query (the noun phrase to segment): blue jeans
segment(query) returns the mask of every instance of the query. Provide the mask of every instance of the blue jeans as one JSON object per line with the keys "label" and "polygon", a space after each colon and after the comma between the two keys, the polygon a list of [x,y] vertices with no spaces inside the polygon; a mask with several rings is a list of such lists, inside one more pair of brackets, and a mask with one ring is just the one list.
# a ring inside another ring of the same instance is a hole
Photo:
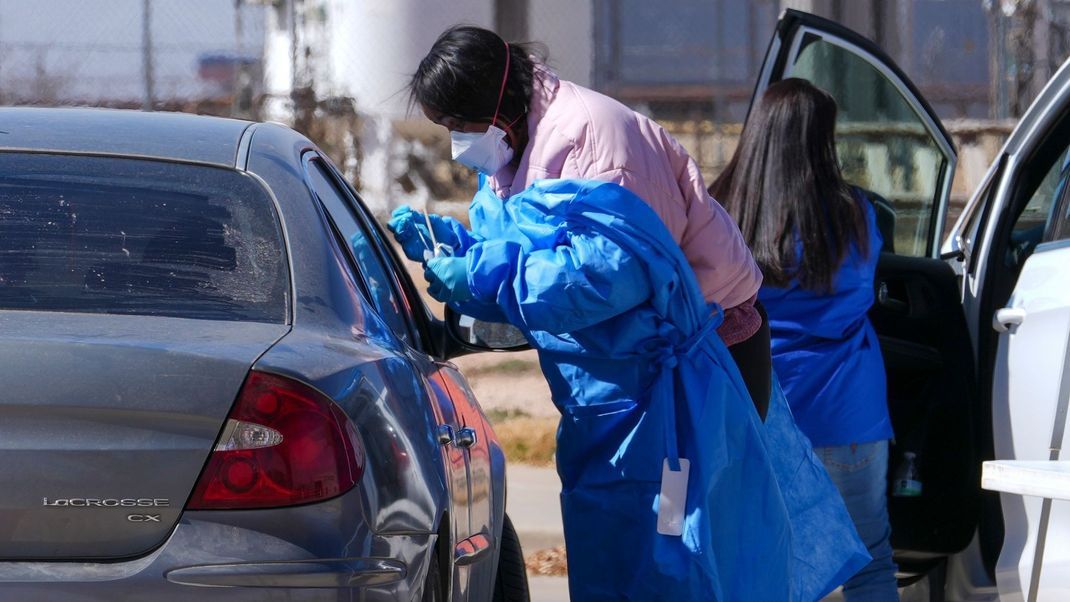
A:
{"label": "blue jeans", "polygon": [[883,440],[869,443],[814,448],[815,453],[822,461],[829,475],[841,494],[857,531],[873,560],[844,584],[844,596],[847,601],[899,601],[895,572],[897,568],[893,560],[890,539],[890,527],[887,509],[887,490],[886,477],[888,462],[888,442]]}

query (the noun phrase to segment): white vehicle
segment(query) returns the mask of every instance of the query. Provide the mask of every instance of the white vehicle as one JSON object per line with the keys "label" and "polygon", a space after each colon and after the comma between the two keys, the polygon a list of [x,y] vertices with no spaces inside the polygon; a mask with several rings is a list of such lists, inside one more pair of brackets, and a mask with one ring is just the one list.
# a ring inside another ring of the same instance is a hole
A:
{"label": "white vehicle", "polygon": [[[957,157],[950,138],[927,102],[897,66],[874,43],[835,23],[802,12],[786,11],[779,22],[757,84],[756,97],[772,82],[793,76],[807,79],[834,95],[840,107],[837,128],[844,173],[851,182],[878,194],[878,212],[885,239],[871,319],[880,335],[889,378],[889,402],[896,433],[889,470],[893,476],[907,451],[915,453],[923,487],[920,497],[890,497],[893,545],[904,578],[928,579],[933,600],[1070,600],[1070,502],[1052,498],[1066,497],[1070,473],[1060,460],[1070,399],[1070,153],[1070,62],[1058,71],[1018,125],[949,233],[948,199]],[[982,490],[982,462],[1002,460],[986,467],[986,487],[1005,493]]]}

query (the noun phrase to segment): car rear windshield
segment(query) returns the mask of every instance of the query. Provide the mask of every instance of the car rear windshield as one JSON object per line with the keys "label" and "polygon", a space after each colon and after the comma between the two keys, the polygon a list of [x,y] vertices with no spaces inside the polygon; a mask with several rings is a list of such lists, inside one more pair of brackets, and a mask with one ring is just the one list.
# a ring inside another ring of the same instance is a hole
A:
{"label": "car rear windshield", "polygon": [[247,175],[229,169],[137,159],[0,152],[0,309],[170,316],[183,318],[286,323],[289,285],[285,247],[273,203],[261,185]]}

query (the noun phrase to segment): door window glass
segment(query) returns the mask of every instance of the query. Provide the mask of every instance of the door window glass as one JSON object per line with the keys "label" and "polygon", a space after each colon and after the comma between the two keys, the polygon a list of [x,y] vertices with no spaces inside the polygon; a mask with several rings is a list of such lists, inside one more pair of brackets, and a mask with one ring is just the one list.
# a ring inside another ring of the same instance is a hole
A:
{"label": "door window glass", "polygon": [[350,255],[364,281],[366,290],[374,307],[396,336],[411,345],[412,338],[404,312],[405,306],[400,300],[394,288],[389,272],[372,239],[361,223],[353,207],[341,192],[325,168],[319,161],[311,160],[308,164],[309,183],[327,211],[339,232],[347,244]]}
{"label": "door window glass", "polygon": [[1049,241],[1070,240],[1070,190],[1070,149],[1063,156],[1060,176],[1052,196],[1055,200],[1049,213],[1050,217],[1049,233],[1045,240]]}
{"label": "door window glass", "polygon": [[1065,175],[1066,171],[1067,149],[1064,149],[1057,160],[1050,166],[1015,222],[1013,229],[1014,236],[1033,236],[1038,244],[1051,215],[1053,206],[1066,184]]}
{"label": "door window glass", "polygon": [[878,194],[889,202],[894,211],[894,239],[889,250],[899,255],[926,256],[930,254],[937,211],[936,203],[941,197],[948,160],[940,145],[926,126],[927,122],[888,75],[851,50],[809,34],[804,41],[788,76],[807,79],[833,96],[839,107],[836,126],[838,151],[845,178],[851,183]]}
{"label": "door window glass", "polygon": [[1004,255],[1004,264],[1016,274],[1038,245],[1045,241],[1045,232],[1049,233],[1048,240],[1056,240],[1052,236],[1059,228],[1058,214],[1070,174],[1070,148],[1066,148],[1063,135],[1070,126],[1070,121],[1057,126],[1056,134],[1049,137],[1019,170],[1022,193],[1016,198],[1029,198],[1014,220]]}

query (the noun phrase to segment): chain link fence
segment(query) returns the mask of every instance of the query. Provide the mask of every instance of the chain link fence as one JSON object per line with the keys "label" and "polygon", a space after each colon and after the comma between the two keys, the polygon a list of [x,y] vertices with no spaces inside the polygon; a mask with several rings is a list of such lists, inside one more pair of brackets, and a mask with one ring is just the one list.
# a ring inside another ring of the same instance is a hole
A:
{"label": "chain link fence", "polygon": [[264,41],[264,7],[233,0],[47,0],[39,2],[0,0],[0,105],[83,106],[166,109],[230,115],[255,116]]}

